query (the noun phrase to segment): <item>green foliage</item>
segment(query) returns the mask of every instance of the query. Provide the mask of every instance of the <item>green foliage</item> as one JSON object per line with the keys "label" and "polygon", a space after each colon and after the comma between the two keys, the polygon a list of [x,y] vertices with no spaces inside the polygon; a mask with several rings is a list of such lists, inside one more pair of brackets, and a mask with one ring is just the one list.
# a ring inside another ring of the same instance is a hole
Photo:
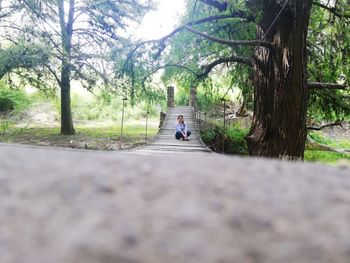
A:
{"label": "green foliage", "polygon": [[76,94],[72,94],[72,109],[73,115],[75,119],[84,120],[102,120],[107,119],[114,120],[118,119],[118,113],[121,112],[121,100],[116,98],[108,98],[108,100],[103,96],[95,98],[85,98]]}
{"label": "green foliage", "polygon": [[175,98],[175,104],[178,106],[187,106],[189,102],[189,88],[178,87],[176,91]]}
{"label": "green foliage", "polygon": [[[348,29],[350,25],[350,18],[340,18],[328,11],[315,5],[313,5],[309,28],[308,42],[309,44],[308,48],[309,56],[308,65],[309,81],[323,82],[328,83],[342,83],[350,87],[350,33]],[[345,118],[349,121],[350,111],[350,91],[336,90],[311,90],[310,95],[308,116],[316,120],[333,120]],[[350,14],[350,6],[346,0],[336,1],[336,7],[333,9],[340,14]]]}
{"label": "green foliage", "polygon": [[[116,96],[109,93],[105,91],[101,91],[101,92],[94,96],[84,96],[74,93],[72,94],[71,99],[71,103],[72,111],[74,119],[81,120],[93,120],[97,121],[108,120],[119,121],[122,116],[122,97]],[[145,118],[148,110],[149,114],[149,117],[159,117],[159,110],[157,104],[150,104],[146,102],[138,102],[138,107],[132,106],[128,103],[126,103],[124,113],[124,119],[126,120],[131,119],[136,120]],[[60,102],[57,97],[54,101],[54,105],[58,112],[60,111]]]}
{"label": "green foliage", "polygon": [[1,80],[0,82],[0,112],[3,111],[8,111],[13,110],[20,111],[26,108],[30,105],[30,100],[24,92],[20,90],[11,89],[5,85]]}
{"label": "green foliage", "polygon": [[237,125],[236,125],[229,127],[226,132],[227,144],[225,144],[225,151],[229,153],[244,155],[247,155],[248,151],[246,142],[245,138],[248,133],[248,130],[244,129]]}
{"label": "green foliage", "polygon": [[5,132],[7,132],[12,125],[11,124],[9,121],[2,121],[0,117],[0,134],[1,136],[5,134]]}
{"label": "green foliage", "polygon": [[12,100],[6,97],[0,97],[0,112],[4,112],[14,110],[15,104]]}
{"label": "green foliage", "polygon": [[[350,18],[339,18],[327,10],[314,5],[310,21],[308,40],[308,73],[309,81],[336,83],[343,83],[348,86],[350,85],[350,48],[350,33],[348,29],[350,25]],[[222,73],[223,66],[216,66],[208,76],[209,81],[197,80],[196,75],[200,74],[207,64],[215,60],[233,55],[248,57],[252,56],[252,48],[242,46],[230,48],[204,39],[186,31],[179,34],[170,40],[171,50],[164,59],[164,63],[172,65],[181,65],[181,67],[167,67],[163,75],[164,83],[176,82],[178,86],[187,87],[194,85],[202,86],[202,82],[209,83]],[[319,121],[323,120],[350,119],[350,90],[345,91],[337,90],[310,90],[308,117]],[[256,38],[253,24],[238,18],[230,18],[192,26],[197,30],[218,38],[239,40]],[[232,86],[241,89],[242,103],[249,109],[253,109],[253,89],[251,83],[252,77],[248,67],[231,63],[224,66],[228,69],[224,72],[232,82]],[[262,9],[263,1],[241,1],[228,1],[229,7],[225,14],[229,14],[236,11],[240,11],[253,20],[257,21],[262,18],[258,11]],[[189,21],[211,16],[217,14],[217,10],[206,5],[200,1],[188,1],[186,14],[182,20],[182,24]],[[334,10],[341,14],[350,14],[350,7],[347,0],[336,1]],[[199,87],[198,92],[198,103],[201,108],[213,106],[212,102],[202,95]],[[182,93],[179,97],[179,102],[183,103],[186,99]],[[215,95],[215,86],[211,82],[211,93]],[[194,2],[197,2],[194,10]],[[327,4],[332,6],[331,2]]]}
{"label": "green foliage", "polygon": [[227,154],[247,155],[248,151],[246,142],[245,137],[249,130],[242,128],[240,125],[236,124],[229,127],[224,131],[222,128],[217,126],[212,129],[203,131],[200,134],[203,141],[205,143],[213,150],[217,152],[223,152]]}
{"label": "green foliage", "polygon": [[[206,111],[216,105],[230,87],[236,90],[232,93],[240,93],[241,97],[238,99],[252,110],[253,102],[252,98],[253,89],[250,80],[250,71],[248,67],[240,65],[236,63],[220,63],[209,72],[205,71],[207,65],[221,58],[227,58],[235,55],[248,58],[252,55],[253,49],[249,47],[240,46],[232,47],[225,46],[205,39],[187,31],[184,31],[176,35],[170,40],[171,51],[164,58],[164,63],[168,65],[178,65],[171,67],[166,67],[162,79],[166,85],[175,82],[180,89],[184,87],[197,86],[197,105],[199,109]],[[214,37],[224,39],[255,39],[255,28],[253,24],[234,17],[221,20],[216,20],[206,23],[193,26],[196,30],[204,32]],[[189,21],[195,21],[210,16],[218,15],[217,10],[197,1],[195,10],[194,8],[194,1],[187,1],[187,6],[186,13],[181,22],[183,24]],[[229,1],[229,8],[225,14],[230,15],[238,10],[248,12],[245,1]],[[182,104],[187,101],[184,94],[180,94],[177,101]],[[237,97],[231,99],[230,94],[225,99],[237,101]]]}
{"label": "green foliage", "polygon": [[44,65],[48,61],[50,54],[49,48],[41,44],[41,45],[30,43],[20,40],[18,44],[12,45],[4,49],[0,49],[0,79],[6,74],[10,72],[14,69],[21,68],[26,68],[28,69],[36,67],[40,65]]}
{"label": "green foliage", "polygon": [[[65,0],[55,1],[29,0],[24,2],[17,0],[18,10],[13,16],[9,15],[7,20],[2,21],[2,27],[5,28],[1,37],[2,45],[8,38],[14,43],[19,42],[1,55],[7,58],[6,63],[0,63],[0,73],[8,71],[18,66],[32,69],[28,71],[23,69],[14,71],[21,85],[29,84],[33,87],[44,90],[57,91],[61,84],[62,61],[71,65],[66,72],[71,80],[78,80],[87,90],[93,90],[97,87],[112,87],[122,93],[123,86],[115,85],[120,77],[120,68],[132,43],[127,35],[127,27],[138,23],[147,11],[151,9],[153,2],[140,0],[130,1],[89,1],[81,0],[71,1]],[[42,43],[43,48],[35,48],[32,43]],[[74,10],[74,15],[70,18],[69,12]],[[64,23],[66,28],[61,28]],[[64,21],[60,21],[63,16]],[[71,32],[70,28],[75,28]]]}
{"label": "green foliage", "polygon": [[200,133],[201,139],[202,139],[204,143],[208,144],[212,144],[215,139],[216,132],[213,130],[205,130],[207,131],[203,131]]}

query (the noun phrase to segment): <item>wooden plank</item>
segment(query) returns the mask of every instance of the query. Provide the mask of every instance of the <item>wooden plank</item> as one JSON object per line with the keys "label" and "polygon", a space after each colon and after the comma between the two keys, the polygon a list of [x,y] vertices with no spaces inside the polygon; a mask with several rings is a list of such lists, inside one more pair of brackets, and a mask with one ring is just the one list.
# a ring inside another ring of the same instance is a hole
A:
{"label": "wooden plank", "polygon": [[182,147],[186,148],[187,147],[196,147],[194,148],[200,147],[202,148],[203,146],[202,145],[198,143],[186,144],[176,143],[166,142],[162,143],[164,142],[156,142],[152,144],[149,145],[152,146],[167,146]]}
{"label": "wooden plank", "polygon": [[[179,107],[168,108],[168,110],[164,124],[159,133],[152,142],[140,151],[144,151],[145,153],[156,152],[164,153],[179,152],[186,152],[190,153],[199,152],[209,152],[208,148],[199,140],[198,133],[196,129],[196,123],[193,116],[194,111],[192,107],[186,106]],[[184,116],[185,120],[189,127],[192,133],[189,141],[181,141],[175,139],[175,128],[177,117],[180,114]]]}
{"label": "wooden plank", "polygon": [[209,152],[204,148],[199,149],[197,148],[184,148],[166,147],[147,147],[146,150],[163,151],[181,152]]}

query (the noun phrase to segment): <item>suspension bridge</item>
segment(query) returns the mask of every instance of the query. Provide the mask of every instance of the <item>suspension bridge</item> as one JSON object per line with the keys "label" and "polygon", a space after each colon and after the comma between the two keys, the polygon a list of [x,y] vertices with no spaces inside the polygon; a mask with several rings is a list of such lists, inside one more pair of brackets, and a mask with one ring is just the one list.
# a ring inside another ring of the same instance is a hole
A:
{"label": "suspension bridge", "polygon": [[[98,152],[0,144],[0,263],[25,262],[105,263],[114,262],[127,263],[148,262],[157,263],[200,262],[204,263],[223,262],[315,262],[320,263],[337,262],[349,262],[350,178],[349,168],[339,168],[314,164],[293,163],[284,161],[234,157],[208,153],[208,149],[200,141],[192,106],[178,107],[170,105],[159,135],[143,149],[130,152]],[[183,114],[193,133],[188,141],[178,141],[174,138],[176,117]]]}
{"label": "suspension bridge", "polygon": [[[167,112],[166,117],[160,130],[158,135],[145,147],[136,152],[146,154],[165,153],[201,153],[206,152],[208,153],[212,151],[201,141],[199,135],[199,131],[197,127],[194,115],[194,108],[190,106],[181,106],[177,107],[169,107]],[[180,114],[184,116],[185,121],[189,127],[192,133],[188,141],[176,140],[175,137],[175,126],[177,118]]]}

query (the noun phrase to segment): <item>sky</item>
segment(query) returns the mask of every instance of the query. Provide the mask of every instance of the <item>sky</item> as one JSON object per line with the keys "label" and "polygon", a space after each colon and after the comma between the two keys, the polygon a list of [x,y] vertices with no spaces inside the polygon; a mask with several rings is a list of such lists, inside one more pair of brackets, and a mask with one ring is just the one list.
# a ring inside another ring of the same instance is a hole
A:
{"label": "sky", "polygon": [[184,14],[185,10],[185,0],[157,0],[158,3],[155,11],[149,12],[144,18],[142,22],[140,27],[136,31],[135,36],[140,39],[148,40],[151,39],[157,39],[167,34],[176,27],[176,25],[179,21],[180,17]]}

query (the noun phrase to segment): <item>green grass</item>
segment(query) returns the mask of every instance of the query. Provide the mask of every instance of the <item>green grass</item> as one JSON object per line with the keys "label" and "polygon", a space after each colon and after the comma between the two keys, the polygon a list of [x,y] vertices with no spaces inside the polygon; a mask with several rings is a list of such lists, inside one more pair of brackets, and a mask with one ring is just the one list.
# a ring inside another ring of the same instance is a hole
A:
{"label": "green grass", "polygon": [[318,162],[320,162],[330,164],[338,162],[341,160],[346,160],[350,161],[350,156],[349,154],[345,154],[327,151],[307,150],[306,150],[304,154],[306,155],[304,157],[305,161]]}
{"label": "green grass", "polygon": [[[45,127],[17,128],[14,126],[7,127],[6,131],[0,132],[0,141],[8,143],[12,143],[29,144],[51,146],[59,147],[80,148],[99,150],[115,150],[119,146],[120,136],[120,125],[97,125],[93,122],[82,125],[75,125],[76,135],[60,135],[60,127],[55,127],[51,128]],[[123,131],[123,136],[124,148],[132,148],[145,143],[145,127],[142,122],[132,122],[134,123],[125,124]],[[152,120],[148,129],[148,140],[157,134],[158,130],[155,120]]]}
{"label": "green grass", "polygon": [[[98,138],[111,138],[120,139],[121,130],[121,126],[119,125],[111,125],[113,126],[101,127],[81,127],[77,126],[76,131],[78,136],[79,134]],[[144,126],[140,124],[137,125],[133,124],[126,124],[123,128],[123,135],[127,137],[132,137],[136,138],[145,136],[145,126]],[[158,128],[156,127],[149,127],[148,130],[148,135],[153,136],[158,132]]]}
{"label": "green grass", "polygon": [[333,148],[344,149],[350,148],[350,140],[346,140],[332,139],[327,137],[321,133],[319,132],[311,132],[308,134],[311,139],[318,143],[323,144],[329,146]]}
{"label": "green grass", "polygon": [[[78,95],[72,95],[72,105],[74,121],[74,126],[77,134],[70,136],[64,136],[60,135],[60,125],[59,121],[52,121],[48,123],[37,122],[34,123],[26,119],[26,115],[20,113],[24,110],[34,108],[34,113],[36,113],[42,104],[52,103],[53,107],[59,112],[59,102],[56,96],[48,98],[39,92],[29,95],[23,92],[10,89],[3,83],[0,82],[0,99],[4,98],[4,103],[9,99],[13,104],[12,111],[7,111],[2,115],[0,115],[0,141],[10,143],[30,144],[56,146],[78,148],[86,148],[87,144],[89,149],[115,149],[115,145],[119,144],[121,131],[121,110],[122,100],[109,95],[89,98],[82,97]],[[125,109],[123,137],[123,141],[126,148],[130,148],[145,143],[145,111],[141,109],[128,107]],[[139,104],[150,111],[148,131],[148,140],[158,133],[159,116],[155,106],[151,106],[145,103]]]}
{"label": "green grass", "polygon": [[[331,151],[325,151],[317,149],[317,147],[313,150],[311,145],[307,145],[306,150],[304,156],[305,161],[318,162],[329,164],[334,164],[338,162],[343,160],[350,161],[350,154],[333,152]],[[310,132],[309,137],[314,141],[320,144],[328,146],[335,149],[350,149],[350,140],[342,140],[332,139],[326,136],[321,132]]]}
{"label": "green grass", "polygon": [[327,145],[334,148],[346,149],[350,149],[350,140],[334,140],[330,142]]}

